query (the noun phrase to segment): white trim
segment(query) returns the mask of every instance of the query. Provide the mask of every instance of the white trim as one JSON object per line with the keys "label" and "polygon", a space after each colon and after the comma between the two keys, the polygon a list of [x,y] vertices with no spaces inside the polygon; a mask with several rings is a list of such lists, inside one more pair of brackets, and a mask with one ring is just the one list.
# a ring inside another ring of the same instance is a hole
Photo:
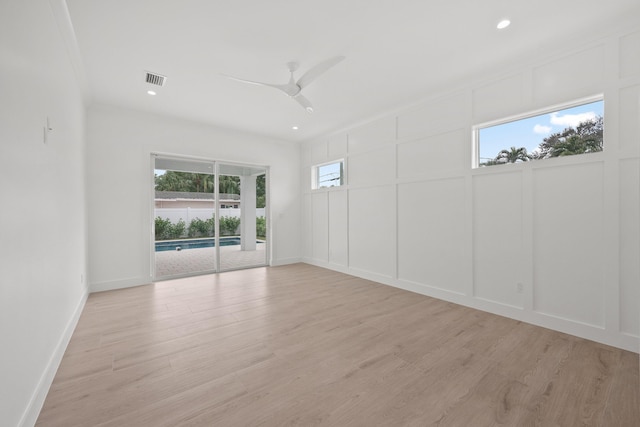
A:
{"label": "white trim", "polygon": [[512,115],[495,120],[472,125],[472,169],[480,168],[480,146],[480,141],[479,134],[480,130],[492,127],[527,119],[568,109],[596,102],[605,102],[604,93],[598,94],[573,100],[569,102],[560,103],[519,114]]}
{"label": "white trim", "polygon": [[18,425],[20,427],[30,427],[35,425],[57,371],[84,307],[88,297],[87,289],[85,289],[75,310],[64,330],[37,385]]}
{"label": "white trim", "polygon": [[[345,158],[341,158],[333,160],[312,165],[311,168],[311,191],[320,190],[325,190],[338,188],[346,186],[346,163]],[[319,183],[319,168],[325,166],[336,164],[341,163],[341,175],[340,179],[341,183],[337,186],[325,187],[318,187]]]}
{"label": "white trim", "polygon": [[[248,265],[236,269],[260,267],[269,265],[271,257],[273,241],[270,219],[270,195],[269,191],[270,171],[270,166],[251,163],[238,162],[221,160],[214,160],[204,157],[155,152],[151,151],[150,156],[150,210],[149,214],[150,222],[150,257],[150,281],[152,282],[208,274],[213,274],[226,271],[232,271],[233,269],[221,269],[219,245],[215,244],[215,260],[212,270],[193,272],[169,276],[157,276],[155,266],[155,167],[157,158],[177,160],[213,165],[214,187],[213,197],[214,205],[214,238],[218,239],[220,235],[219,221],[220,215],[220,199],[219,186],[220,166],[230,166],[245,167],[264,171],[265,179],[265,195],[266,199],[265,214],[267,241],[264,263],[256,265]],[[128,278],[122,281],[111,282],[95,285],[95,291],[108,290],[140,285],[145,283],[132,283]]]}
{"label": "white trim", "polygon": [[100,292],[119,289],[150,284],[153,282],[153,278],[150,276],[148,277],[140,276],[138,277],[133,277],[111,281],[102,282],[96,283],[91,284],[90,289],[90,293]]}
{"label": "white trim", "polygon": [[375,273],[369,272],[351,267],[341,267],[322,261],[305,257],[302,262],[346,274],[434,298],[523,322],[581,338],[598,342],[636,353],[639,352],[639,338],[631,334],[620,332],[612,332],[603,327],[589,324],[560,316],[556,316],[515,306],[495,302],[490,300],[474,297],[469,298],[467,295],[425,284],[401,279],[395,279]]}
{"label": "white trim", "polygon": [[604,101],[604,93],[598,94],[573,100],[568,102],[559,103],[533,110],[530,110],[524,113],[512,115],[495,120],[480,123],[473,125],[473,129],[480,129],[529,118],[549,113],[557,112],[559,110],[567,109],[599,101]]}

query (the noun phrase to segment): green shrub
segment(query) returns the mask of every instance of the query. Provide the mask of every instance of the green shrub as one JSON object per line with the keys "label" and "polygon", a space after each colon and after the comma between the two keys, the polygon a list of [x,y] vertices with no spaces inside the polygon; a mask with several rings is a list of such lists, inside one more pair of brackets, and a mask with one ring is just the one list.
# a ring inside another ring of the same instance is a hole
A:
{"label": "green shrub", "polygon": [[240,217],[221,217],[219,221],[220,235],[226,236],[235,235],[237,234],[237,230],[240,225]]}
{"label": "green shrub", "polygon": [[184,221],[185,220],[180,219],[176,224],[170,224],[167,231],[167,238],[170,239],[178,239],[184,236],[186,232],[186,225]]}
{"label": "green shrub", "polygon": [[257,237],[264,239],[266,238],[266,221],[265,217],[256,217],[256,233]]}
{"label": "green shrub", "polygon": [[168,238],[167,235],[168,231],[171,226],[171,221],[167,218],[155,217],[155,240],[164,240]]}
{"label": "green shrub", "polygon": [[214,237],[215,229],[215,217],[211,217],[205,221],[206,225],[207,233],[207,237]]}
{"label": "green shrub", "polygon": [[213,217],[209,220],[203,220],[199,218],[194,218],[190,223],[188,229],[188,237],[213,237]]}

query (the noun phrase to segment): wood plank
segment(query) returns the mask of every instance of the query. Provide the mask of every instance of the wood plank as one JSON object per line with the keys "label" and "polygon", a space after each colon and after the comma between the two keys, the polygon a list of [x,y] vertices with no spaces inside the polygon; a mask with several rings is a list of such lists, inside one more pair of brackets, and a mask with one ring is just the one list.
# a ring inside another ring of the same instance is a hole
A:
{"label": "wood plank", "polygon": [[38,426],[146,426],[309,425],[352,426],[392,425],[487,426],[640,426],[638,355],[578,338],[302,263],[283,267],[253,269],[169,281],[128,289],[92,294],[88,300],[37,421]]}

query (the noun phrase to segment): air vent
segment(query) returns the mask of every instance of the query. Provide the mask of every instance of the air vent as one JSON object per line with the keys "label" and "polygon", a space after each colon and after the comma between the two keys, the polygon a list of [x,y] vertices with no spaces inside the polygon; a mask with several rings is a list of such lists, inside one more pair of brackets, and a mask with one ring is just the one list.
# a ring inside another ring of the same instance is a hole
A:
{"label": "air vent", "polygon": [[146,82],[151,84],[160,86],[164,86],[164,85],[166,81],[166,76],[163,76],[155,73],[147,72],[146,73]]}

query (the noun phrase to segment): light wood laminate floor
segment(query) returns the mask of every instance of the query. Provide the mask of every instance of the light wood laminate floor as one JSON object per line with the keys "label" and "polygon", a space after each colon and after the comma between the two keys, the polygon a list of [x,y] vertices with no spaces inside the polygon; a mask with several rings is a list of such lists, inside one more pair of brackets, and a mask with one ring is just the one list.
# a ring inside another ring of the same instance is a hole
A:
{"label": "light wood laminate floor", "polygon": [[254,269],[162,282],[157,284],[90,295],[41,412],[37,426],[353,426],[626,426],[640,426],[638,355],[582,339],[305,264]]}

